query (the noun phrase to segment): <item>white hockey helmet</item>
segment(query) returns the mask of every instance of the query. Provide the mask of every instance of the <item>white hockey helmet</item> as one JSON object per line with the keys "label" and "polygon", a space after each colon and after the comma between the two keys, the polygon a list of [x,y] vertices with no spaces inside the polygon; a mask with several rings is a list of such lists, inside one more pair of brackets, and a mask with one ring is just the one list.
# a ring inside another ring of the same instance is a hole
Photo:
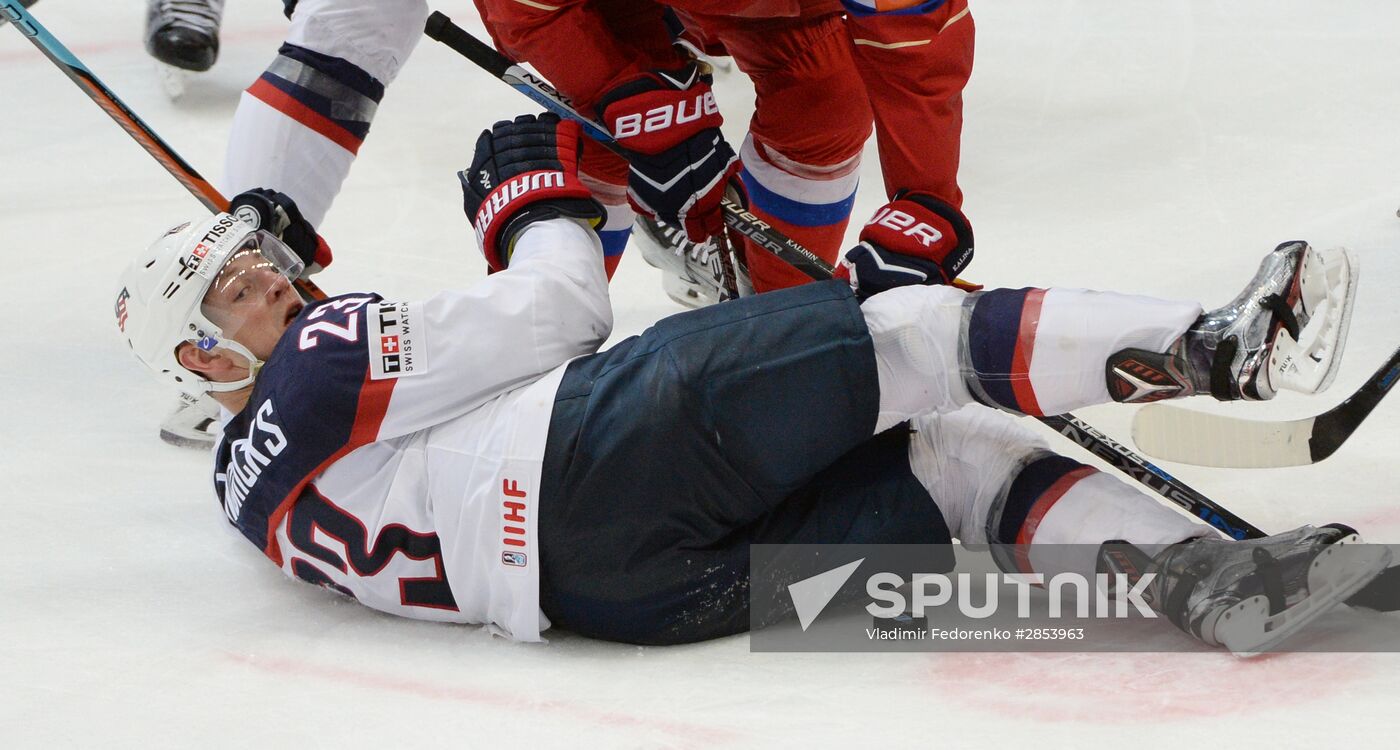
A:
{"label": "white hockey helmet", "polygon": [[[229,336],[233,334],[211,321],[201,303],[230,259],[253,252],[260,256],[259,265],[274,270],[291,282],[303,271],[303,264],[296,254],[276,237],[224,212],[200,221],[187,222],[170,229],[135,260],[122,275],[114,307],[118,330],[138,359],[161,380],[194,397],[210,391],[235,391],[251,384],[261,363],[247,348]],[[251,363],[248,377],[235,382],[213,382],[180,364],[176,355],[177,346],[187,341],[207,352],[219,346],[237,352]]]}

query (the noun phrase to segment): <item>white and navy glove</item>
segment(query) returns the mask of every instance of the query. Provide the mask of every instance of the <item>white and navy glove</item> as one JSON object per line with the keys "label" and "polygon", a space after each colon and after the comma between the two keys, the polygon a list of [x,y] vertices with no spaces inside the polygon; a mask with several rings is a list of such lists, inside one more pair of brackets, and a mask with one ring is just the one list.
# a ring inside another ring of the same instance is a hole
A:
{"label": "white and navy glove", "polygon": [[598,114],[630,162],[629,201],[638,212],[683,230],[690,241],[702,242],[721,232],[724,226],[719,206],[729,184],[738,185],[739,159],[719,130],[723,121],[711,90],[712,79],[705,64],[693,61],[675,70],[654,70],[632,77],[603,94],[597,106]]}
{"label": "white and navy glove", "polygon": [[562,217],[582,220],[596,228],[604,216],[604,209],[578,179],[578,162],[582,147],[581,127],[575,122],[561,119],[552,112],[538,115],[522,115],[511,121],[499,121],[479,135],[471,166],[457,173],[464,191],[464,210],[475,228],[479,246],[492,272],[503,270],[509,264],[515,240],[524,228],[533,222]]}
{"label": "white and navy glove", "polygon": [[954,284],[967,290],[981,287],[955,280],[973,258],[973,235],[970,225],[960,210],[928,194],[900,191],[891,202],[880,208],[860,233],[860,244],[845,253],[833,276],[848,280],[860,301],[892,288],[915,284],[925,285]]}
{"label": "white and navy glove", "polygon": [[231,200],[228,212],[256,228],[262,229],[274,235],[298,255],[305,267],[304,276],[320,271],[331,263],[333,257],[330,247],[303,216],[292,198],[283,193],[265,188],[256,188],[239,194]]}

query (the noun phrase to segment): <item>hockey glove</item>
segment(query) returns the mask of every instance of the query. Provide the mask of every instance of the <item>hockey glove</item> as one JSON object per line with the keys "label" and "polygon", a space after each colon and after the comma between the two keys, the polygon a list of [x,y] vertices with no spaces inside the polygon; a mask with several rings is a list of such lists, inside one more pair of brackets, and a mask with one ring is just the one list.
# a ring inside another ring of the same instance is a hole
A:
{"label": "hockey glove", "polygon": [[724,228],[719,204],[729,182],[736,182],[741,163],[719,130],[723,121],[713,95],[708,66],[693,61],[678,69],[650,71],[629,79],[604,94],[596,109],[630,162],[629,201],[638,212],[683,230],[692,242],[706,241]]}
{"label": "hockey glove", "polygon": [[302,215],[292,198],[283,193],[264,188],[257,188],[241,193],[233,198],[228,209],[229,213],[257,228],[263,229],[278,237],[301,258],[306,269],[304,275],[320,271],[332,261],[332,251],[315,229]]}
{"label": "hockey glove", "polygon": [[578,179],[578,162],[582,146],[580,126],[572,121],[561,121],[556,114],[544,113],[539,115],[522,115],[511,121],[500,121],[479,136],[471,166],[457,173],[464,191],[464,208],[475,229],[479,246],[492,271],[502,271],[510,261],[515,239],[524,228],[533,222],[562,217],[582,220],[595,227],[603,220],[604,209]]}
{"label": "hockey glove", "polygon": [[[893,200],[880,209],[861,231],[859,244],[844,255],[833,276],[848,280],[860,301],[892,288],[914,284],[926,285],[951,284],[973,258],[973,236],[969,223],[960,211],[930,195],[900,191]],[[976,286],[958,282],[959,287]]]}

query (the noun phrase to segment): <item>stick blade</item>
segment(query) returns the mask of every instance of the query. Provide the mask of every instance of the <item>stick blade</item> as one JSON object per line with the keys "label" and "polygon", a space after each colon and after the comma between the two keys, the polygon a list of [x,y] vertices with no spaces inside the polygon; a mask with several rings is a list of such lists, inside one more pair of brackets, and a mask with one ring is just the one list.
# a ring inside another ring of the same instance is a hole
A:
{"label": "stick blade", "polygon": [[1133,423],[1133,440],[1141,451],[1157,459],[1202,466],[1229,468],[1266,468],[1307,465],[1314,463],[1309,444],[1315,418],[1287,421],[1256,421],[1194,411],[1164,404],[1148,404],[1136,413]]}

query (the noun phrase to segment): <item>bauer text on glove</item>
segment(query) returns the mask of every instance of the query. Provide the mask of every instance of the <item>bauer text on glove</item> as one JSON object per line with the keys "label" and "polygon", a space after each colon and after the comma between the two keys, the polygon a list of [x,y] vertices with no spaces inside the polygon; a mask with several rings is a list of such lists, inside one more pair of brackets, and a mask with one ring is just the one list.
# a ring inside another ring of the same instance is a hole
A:
{"label": "bauer text on glove", "polygon": [[952,283],[973,258],[973,236],[969,223],[959,210],[928,194],[901,192],[889,203],[879,209],[861,231],[859,244],[847,252],[836,269],[834,276],[848,280],[860,300],[896,287],[914,284],[928,285]]}
{"label": "bauer text on glove", "polygon": [[684,230],[689,240],[700,243],[724,229],[720,206],[727,184],[735,180],[740,168],[738,157],[719,131],[722,119],[711,88],[711,78],[705,65],[693,61],[678,69],[649,71],[627,80],[605,93],[596,107],[599,115],[629,159],[629,199],[636,211]]}

